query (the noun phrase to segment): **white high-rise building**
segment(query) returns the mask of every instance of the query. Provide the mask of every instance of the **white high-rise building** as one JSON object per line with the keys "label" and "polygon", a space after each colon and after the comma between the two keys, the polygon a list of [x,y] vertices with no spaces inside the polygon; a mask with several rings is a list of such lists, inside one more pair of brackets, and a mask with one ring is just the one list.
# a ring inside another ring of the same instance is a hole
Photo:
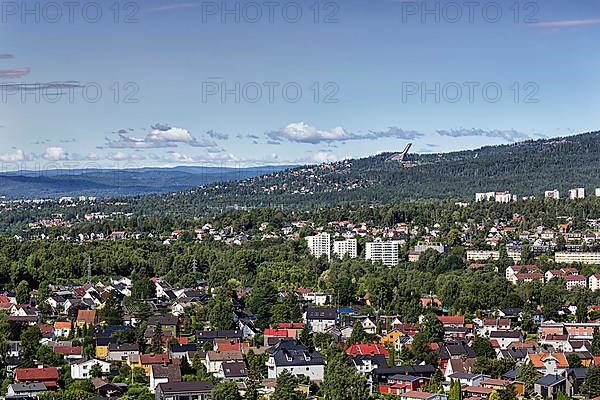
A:
{"label": "white high-rise building", "polygon": [[341,241],[333,241],[333,252],[341,259],[348,255],[351,258],[356,258],[358,254],[357,253],[357,240],[353,238],[352,239],[348,239]]}
{"label": "white high-rise building", "polygon": [[596,188],[595,191],[595,195],[596,197],[600,197],[600,188]]}
{"label": "white high-rise building", "polygon": [[574,188],[569,191],[569,195],[570,199],[581,199],[585,197],[585,189],[583,188]]}
{"label": "white high-rise building", "polygon": [[549,198],[556,199],[556,200],[560,199],[560,195],[558,190],[553,190],[551,191],[545,191],[545,198]]}
{"label": "white high-rise building", "polygon": [[326,255],[328,259],[330,259],[331,251],[331,237],[329,233],[322,232],[314,236],[307,236],[306,238],[309,249],[312,255],[317,258]]}
{"label": "white high-rise building", "polygon": [[400,243],[397,241],[382,241],[379,237],[373,242],[366,242],[366,259],[375,262],[382,262],[382,265],[393,266],[398,264],[399,251],[399,247]]}

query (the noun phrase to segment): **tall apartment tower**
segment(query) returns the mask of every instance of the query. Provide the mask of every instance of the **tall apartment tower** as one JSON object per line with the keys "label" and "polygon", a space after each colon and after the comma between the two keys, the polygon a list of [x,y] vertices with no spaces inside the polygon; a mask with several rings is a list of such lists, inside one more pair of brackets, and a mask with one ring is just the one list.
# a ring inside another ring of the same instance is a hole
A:
{"label": "tall apartment tower", "polygon": [[352,239],[348,239],[341,241],[333,241],[333,252],[341,259],[348,255],[351,258],[356,258],[358,254],[357,253],[357,240],[353,238]]}
{"label": "tall apartment tower", "polygon": [[306,238],[309,250],[314,257],[318,258],[324,255],[326,255],[328,259],[330,259],[331,253],[331,238],[330,234],[324,232],[313,236],[307,236]]}
{"label": "tall apartment tower", "polygon": [[384,265],[389,266],[393,266],[398,264],[399,258],[399,242],[395,241],[382,241],[379,237],[373,242],[366,242],[366,259],[375,262],[380,262]]}
{"label": "tall apartment tower", "polygon": [[585,197],[585,189],[583,188],[574,188],[569,191],[569,195],[570,199],[581,199]]}

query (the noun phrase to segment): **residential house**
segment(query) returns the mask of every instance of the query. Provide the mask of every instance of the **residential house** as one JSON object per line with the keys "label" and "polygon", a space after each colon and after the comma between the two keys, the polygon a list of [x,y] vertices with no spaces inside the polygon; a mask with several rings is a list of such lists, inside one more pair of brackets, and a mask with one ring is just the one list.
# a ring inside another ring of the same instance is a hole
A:
{"label": "residential house", "polygon": [[544,399],[556,399],[556,397],[559,392],[566,393],[567,380],[565,376],[559,375],[546,375],[536,381],[534,385],[534,392]]}
{"label": "residential house", "polygon": [[320,308],[309,307],[305,313],[304,318],[304,322],[310,327],[312,332],[324,333],[330,328],[336,325],[337,321],[337,312],[336,308],[330,307],[318,307]]}
{"label": "residential house", "polygon": [[275,379],[285,370],[296,376],[305,376],[314,381],[322,381],[324,377],[324,373],[325,361],[319,352],[314,349],[308,347],[297,341],[289,340],[285,341],[281,341],[276,345],[266,350],[269,356],[266,364],[268,368],[268,379]]}
{"label": "residential house", "polygon": [[47,386],[43,383],[28,383],[26,384],[12,384],[8,385],[6,397],[8,399],[31,399],[36,398],[43,392],[47,391]]}
{"label": "residential house", "polygon": [[71,376],[74,379],[91,379],[90,371],[95,365],[99,365],[102,371],[103,375],[108,375],[110,372],[110,368],[111,364],[107,362],[101,360],[95,359],[90,359],[86,360],[82,359],[72,361],[70,366]]}
{"label": "residential house", "polygon": [[41,368],[16,368],[14,375],[14,379],[15,383],[43,383],[47,388],[52,389],[58,388],[58,383],[59,373],[58,368],[52,367],[43,367]]}
{"label": "residential house", "polygon": [[125,344],[109,343],[108,348],[107,361],[128,361],[130,358],[130,356],[139,356],[140,353],[138,344]]}
{"label": "residential house", "polygon": [[559,375],[564,373],[569,367],[568,362],[564,353],[535,353],[528,355],[529,361],[538,372],[544,375]]}
{"label": "residential house", "polygon": [[161,383],[157,385],[155,399],[158,400],[209,400],[213,385],[211,382],[199,381],[193,381],[191,382],[177,382]]}
{"label": "residential house", "polygon": [[161,384],[182,382],[182,379],[180,366],[171,364],[172,365],[152,365],[150,369],[150,392],[155,393],[157,386]]}
{"label": "residential house", "polygon": [[506,349],[510,347],[513,343],[522,342],[523,338],[521,331],[517,330],[504,330],[502,331],[499,330],[490,332],[490,340],[495,340],[499,345],[500,349]]}

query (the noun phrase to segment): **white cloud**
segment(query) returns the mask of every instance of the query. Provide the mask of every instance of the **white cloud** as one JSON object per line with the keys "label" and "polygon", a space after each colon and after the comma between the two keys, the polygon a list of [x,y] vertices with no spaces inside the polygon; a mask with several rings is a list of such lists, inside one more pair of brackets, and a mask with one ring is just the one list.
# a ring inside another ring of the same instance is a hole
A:
{"label": "white cloud", "polygon": [[528,135],[522,132],[517,131],[513,129],[509,130],[502,130],[494,129],[496,130],[474,129],[468,129],[460,128],[462,129],[442,130],[438,130],[437,133],[442,136],[457,137],[475,136],[496,138],[500,138],[511,142],[515,142],[522,141],[530,139]]}
{"label": "white cloud", "polygon": [[321,151],[312,155],[309,160],[319,163],[329,163],[333,162],[338,161],[338,157],[335,154]]}
{"label": "white cloud", "polygon": [[113,153],[109,153],[106,158],[111,161],[123,161],[140,160],[144,160],[145,158],[143,155],[135,153],[129,153],[121,151],[118,151]]}
{"label": "white cloud", "polygon": [[67,160],[69,157],[69,155],[64,148],[60,147],[48,147],[43,155],[43,159],[44,158],[51,161],[58,161]]}
{"label": "white cloud", "polygon": [[366,133],[357,133],[349,132],[342,127],[337,127],[327,130],[322,130],[302,122],[297,123],[292,123],[281,129],[267,133],[267,137],[274,141],[286,140],[292,142],[316,144],[323,142],[345,141],[352,140],[375,140],[383,138],[410,139],[416,139],[424,136],[422,133],[410,130],[404,130],[394,126],[382,131],[370,131]]}
{"label": "white cloud", "polygon": [[0,161],[3,162],[14,162],[25,161],[26,157],[24,151],[20,149],[16,149],[14,153],[0,154]]}
{"label": "white cloud", "polygon": [[126,148],[137,149],[162,148],[175,147],[179,144],[186,144],[193,147],[212,147],[216,146],[216,142],[204,138],[198,139],[193,136],[187,129],[168,126],[169,125],[155,124],[150,132],[145,138],[141,138],[127,135],[123,129],[118,131],[119,136],[118,139],[107,138],[107,147],[117,149],[124,149]]}
{"label": "white cloud", "polygon": [[271,139],[278,140],[285,139],[292,142],[313,143],[318,143],[322,141],[331,141],[348,140],[352,138],[351,134],[345,131],[343,127],[338,127],[328,130],[321,130],[315,127],[302,122],[298,123],[291,123],[284,128],[274,132],[270,132],[268,135]]}

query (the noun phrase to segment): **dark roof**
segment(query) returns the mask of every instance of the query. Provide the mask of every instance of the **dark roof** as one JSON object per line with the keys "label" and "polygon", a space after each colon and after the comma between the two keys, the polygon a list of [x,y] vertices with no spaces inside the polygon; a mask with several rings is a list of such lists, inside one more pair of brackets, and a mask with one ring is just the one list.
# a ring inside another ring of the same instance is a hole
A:
{"label": "dark roof", "polygon": [[238,378],[247,376],[246,366],[244,361],[231,361],[227,362],[223,362],[222,367],[225,378]]}
{"label": "dark roof", "polygon": [[321,307],[317,308],[309,307],[306,313],[307,313],[306,320],[335,320],[337,317],[337,310],[332,307]]}
{"label": "dark roof", "polygon": [[433,375],[436,371],[436,367],[429,365],[407,365],[405,366],[387,366],[376,368],[373,372],[375,375],[388,376],[399,374],[419,376],[429,377]]}
{"label": "dark roof", "polygon": [[535,383],[540,385],[543,386],[552,386],[557,384],[565,380],[566,378],[562,376],[558,375],[547,375],[537,380]]}
{"label": "dark roof", "polygon": [[181,344],[175,343],[171,343],[169,346],[169,350],[174,353],[184,353],[190,351],[196,351],[197,347],[195,343]]}
{"label": "dark roof", "polygon": [[220,330],[218,331],[196,331],[196,337],[197,341],[211,341],[215,339],[222,339],[220,338],[228,339],[237,338],[241,339],[243,335],[242,330]]}
{"label": "dark roof", "polygon": [[526,349],[522,348],[514,348],[512,347],[505,350],[500,350],[500,352],[504,358],[518,360],[522,360],[526,358],[528,353]]}
{"label": "dark roof", "polygon": [[474,358],[476,357],[475,353],[472,348],[468,346],[464,343],[450,343],[442,346],[438,351],[439,357],[442,359],[449,359],[456,356],[465,356],[468,358]]}
{"label": "dark roof", "polygon": [[502,377],[503,378],[510,380],[515,380],[517,377],[520,371],[520,367],[516,367],[512,369],[503,374]]}
{"label": "dark roof", "polygon": [[572,375],[577,379],[584,379],[586,374],[588,370],[587,368],[569,368],[567,372],[568,375]]}
{"label": "dark roof", "polygon": [[126,343],[124,344],[120,344],[110,343],[108,347],[109,347],[109,351],[139,351],[139,345],[137,344],[130,344]]}
{"label": "dark roof", "polygon": [[175,394],[179,393],[183,394],[202,393],[210,393],[213,386],[212,382],[204,381],[194,381],[190,382],[174,382],[162,383],[158,385],[158,390],[163,393]]}
{"label": "dark roof", "polygon": [[173,325],[177,325],[178,323],[178,317],[170,315],[159,315],[155,316],[150,316],[148,319],[148,325],[156,325],[159,323],[163,326]]}
{"label": "dark roof", "polygon": [[516,331],[503,331],[499,330],[497,331],[492,331],[490,334],[490,338],[517,338],[517,339],[521,337],[521,332],[514,330]]}
{"label": "dark roof", "polygon": [[313,348],[309,348],[298,341],[292,340],[281,341],[271,348],[267,349],[267,353],[274,358],[275,365],[279,367],[292,366],[321,365],[324,365],[324,360],[320,353]]}
{"label": "dark roof", "polygon": [[386,366],[387,364],[387,360],[385,356],[381,354],[377,354],[379,355],[358,355],[352,358],[353,363],[357,366],[361,366],[361,365],[365,364],[365,362],[370,360],[371,364],[378,366]]}
{"label": "dark roof", "polygon": [[179,365],[167,365],[165,366],[156,364],[151,366],[151,372],[155,379],[158,378],[167,378],[169,382],[181,382],[182,379],[181,372]]}

